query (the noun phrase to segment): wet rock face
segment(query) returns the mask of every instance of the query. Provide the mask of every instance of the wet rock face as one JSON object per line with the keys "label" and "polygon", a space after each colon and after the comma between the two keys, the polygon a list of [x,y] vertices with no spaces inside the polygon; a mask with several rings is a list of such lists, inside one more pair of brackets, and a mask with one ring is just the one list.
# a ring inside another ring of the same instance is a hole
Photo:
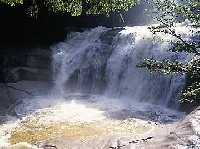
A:
{"label": "wet rock face", "polygon": [[71,74],[69,78],[66,82],[65,85],[66,91],[73,92],[77,92],[77,91],[85,93],[91,93],[100,94],[104,93],[108,82],[107,73],[106,75],[107,64],[110,57],[111,56],[114,49],[112,45],[113,45],[113,41],[115,37],[122,29],[123,28],[115,28],[102,33],[99,37],[100,45],[100,47],[93,47],[92,45],[87,47],[85,51],[85,52],[80,60],[81,62],[79,67]]}
{"label": "wet rock face", "polygon": [[[51,54],[50,50],[38,49],[0,49],[0,111],[1,111],[0,115],[3,115],[7,113],[5,112],[11,113],[11,110],[21,99],[26,98],[31,98],[35,95],[35,91],[31,91],[35,89],[38,91],[36,92],[45,92],[46,88],[48,88],[48,86],[41,85],[41,84],[41,82],[45,82],[42,84],[49,83],[50,83],[51,79],[52,72],[51,71]],[[24,81],[26,82],[24,83],[20,83]]]}
{"label": "wet rock face", "polygon": [[134,100],[146,102],[147,101],[154,104],[163,104],[167,106],[176,104],[174,100],[177,94],[175,92],[179,92],[179,86],[184,78],[177,76],[164,76],[157,73],[151,74],[143,69],[138,69],[135,65],[151,55],[164,59],[174,57],[177,55],[167,53],[167,51],[163,51],[157,50],[163,47],[167,48],[169,45],[164,42],[157,43],[157,45],[153,46],[152,36],[146,26],[136,26],[138,27],[126,28],[116,28],[112,29],[101,27],[96,28],[79,33],[75,33],[70,36],[70,38],[63,42],[61,42],[52,47],[53,55],[52,62],[56,67],[54,70],[56,87],[61,93],[72,92],[78,92],[89,94],[102,94],[116,98],[129,98]]}
{"label": "wet rock face", "polygon": [[[71,91],[75,91],[80,90],[81,92],[88,93],[92,93],[90,92],[97,93],[102,93],[102,91],[106,88],[104,88],[106,84],[105,76],[105,72],[106,66],[104,63],[99,70],[95,68],[92,66],[88,66],[88,67],[75,70],[74,72],[69,79],[66,84],[66,88]],[[86,77],[81,77],[83,75]],[[97,75],[97,74],[101,74],[102,75]],[[84,86],[85,88],[82,87]]]}
{"label": "wet rock face", "polygon": [[1,50],[2,53],[0,57],[1,64],[0,81],[1,82],[5,81],[6,82],[15,82],[23,80],[38,81],[47,81],[51,80],[51,54],[50,50],[38,49],[30,50],[32,49],[28,50],[21,50],[23,51],[9,50],[4,52],[4,50]]}
{"label": "wet rock face", "polygon": [[[111,55],[113,49],[106,43],[107,44],[104,43],[100,49],[98,48],[91,53],[92,52],[89,52],[90,49],[89,48],[87,53],[83,56],[81,65],[80,66],[80,67],[75,70],[66,83],[66,88],[71,91],[75,91],[80,90],[81,92],[88,93],[92,93],[90,92],[97,93],[101,93],[104,91],[106,84],[106,71],[107,61]],[[106,40],[106,42],[109,42],[109,40]],[[110,39],[111,41],[113,40],[111,39]]]}

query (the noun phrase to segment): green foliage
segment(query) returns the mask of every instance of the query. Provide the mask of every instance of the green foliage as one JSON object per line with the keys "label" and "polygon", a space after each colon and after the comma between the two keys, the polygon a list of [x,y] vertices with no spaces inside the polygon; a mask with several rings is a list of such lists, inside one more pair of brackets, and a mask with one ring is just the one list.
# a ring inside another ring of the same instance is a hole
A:
{"label": "green foliage", "polygon": [[50,10],[55,12],[58,11],[66,11],[70,13],[75,16],[80,15],[82,11],[82,6],[83,2],[87,4],[89,7],[86,13],[89,14],[107,14],[107,16],[110,12],[123,11],[127,11],[128,9],[136,4],[138,0],[84,0],[86,1],[78,0],[65,1],[63,0],[46,0],[46,3]]}
{"label": "green foliage", "polygon": [[137,65],[137,67],[141,67],[141,68],[145,67],[146,68],[151,72],[156,72],[154,71],[159,72],[164,74],[179,73],[187,73],[188,69],[188,65],[186,64],[180,63],[182,62],[167,60],[169,59],[160,61],[153,59],[145,59],[143,63]]}
{"label": "green foliage", "polygon": [[181,101],[184,102],[190,103],[194,103],[199,105],[200,103],[200,58],[199,56],[195,56],[191,62],[190,63],[188,69],[186,84],[186,86],[183,92]]}
{"label": "green foliage", "polygon": [[44,2],[45,4],[48,8],[50,12],[67,12],[71,14],[73,16],[77,16],[81,14],[82,10],[82,0],[73,0],[69,1],[59,0],[45,0]]}
{"label": "green foliage", "polygon": [[110,12],[117,12],[123,10],[123,11],[127,11],[128,9],[129,8],[135,5],[138,1],[139,0],[88,0],[88,3],[91,4],[92,4],[92,6],[88,11],[89,14],[108,14]]}
{"label": "green foliage", "polygon": [[15,6],[17,4],[23,4],[23,0],[0,0],[0,2],[13,6]]}
{"label": "green foliage", "polygon": [[182,95],[180,101],[188,104],[192,103],[198,105],[200,104],[200,41],[190,41],[186,40],[179,34],[175,30],[177,23],[187,20],[191,22],[190,25],[198,30],[191,30],[195,39],[200,37],[199,27],[200,27],[200,0],[183,0],[178,3],[172,0],[153,0],[153,8],[154,6],[153,13],[154,18],[160,25],[149,27],[150,31],[155,35],[158,33],[168,34],[176,38],[177,40],[173,45],[173,47],[168,51],[175,52],[185,52],[193,54],[194,56],[192,60],[186,63],[182,63],[177,61],[165,60],[160,61],[153,59],[145,59],[142,63],[137,66],[140,67],[144,67],[151,71],[155,71],[160,72],[165,74],[174,73],[179,73],[186,74],[186,84],[184,90],[182,91]]}
{"label": "green foliage", "polygon": [[[110,12],[113,12],[126,11],[131,7],[135,5],[139,0],[43,0],[42,5],[43,3],[43,6],[47,7],[49,11],[54,13],[59,12],[65,12],[69,13],[73,16],[77,16],[82,14],[83,9],[83,5],[87,4],[87,10],[85,10],[83,11],[86,11],[86,14],[102,14],[109,15]],[[6,3],[12,6],[15,6],[15,4],[23,4],[23,0],[0,0],[1,2]],[[40,3],[41,5],[41,1],[39,0],[32,0],[33,5],[37,5]],[[32,7],[34,6],[30,6],[28,7]]]}
{"label": "green foliage", "polygon": [[[186,19],[187,19],[194,23],[199,27],[200,23],[200,15],[199,11],[200,5],[200,1],[198,0],[183,0],[179,1],[175,0],[153,0],[153,5],[154,11],[153,9],[154,18],[162,23],[163,23],[173,27],[174,23],[182,21]],[[181,21],[180,19],[181,17]]]}

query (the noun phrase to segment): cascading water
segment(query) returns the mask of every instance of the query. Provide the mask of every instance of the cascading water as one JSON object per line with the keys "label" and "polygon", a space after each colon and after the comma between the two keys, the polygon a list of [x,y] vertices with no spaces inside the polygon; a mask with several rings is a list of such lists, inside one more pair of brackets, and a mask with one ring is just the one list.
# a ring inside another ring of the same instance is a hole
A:
{"label": "cascading water", "polygon": [[[77,91],[81,86],[85,85],[85,88],[91,84],[91,88],[95,89],[95,86],[93,86],[98,80],[100,76],[101,67],[104,55],[98,55],[101,53],[98,53],[99,49],[103,48],[100,39],[99,39],[102,32],[106,31],[108,29],[102,28],[97,28],[93,30],[95,31],[87,31],[83,33],[77,33],[73,35],[72,39],[68,40],[70,41],[63,42],[53,47],[54,51],[53,60],[53,66],[55,71],[57,68],[57,76],[55,82],[55,90],[57,90],[62,95],[67,92],[65,89],[66,82],[72,80],[70,81],[75,81],[70,84],[71,85],[68,89],[73,89],[73,86],[76,86]],[[92,69],[95,69],[94,70],[93,74],[91,74]],[[85,76],[79,75],[80,74],[85,74]],[[102,61],[97,61],[100,60]]]}
{"label": "cascading water", "polygon": [[54,59],[53,64],[57,69],[57,76],[55,80],[56,89],[63,93],[76,92],[90,94],[99,94],[118,99],[130,99],[139,102],[144,102],[160,104],[168,106],[172,103],[174,103],[178,93],[184,82],[184,77],[176,75],[171,75],[169,76],[156,73],[151,74],[145,70],[137,68],[136,65],[146,58],[167,59],[186,61],[186,55],[174,53],[170,53],[167,51],[170,47],[169,36],[161,35],[159,37],[165,40],[163,41],[157,42],[153,39],[153,35],[149,32],[146,26],[139,26],[137,27],[127,28],[120,31],[120,29],[108,29],[101,27],[73,35],[71,39],[60,43],[53,47],[52,48],[54,52]]}
{"label": "cascading water", "polygon": [[[29,145],[28,143],[40,146],[53,139],[60,138],[60,141],[52,142],[61,148],[68,146],[73,149],[78,148],[88,149],[93,148],[109,148],[109,144],[105,144],[105,139],[109,140],[114,137],[137,137],[148,132],[156,126],[155,122],[161,123],[174,122],[184,114],[165,108],[169,106],[175,105],[177,96],[184,82],[184,76],[176,75],[162,75],[158,73],[149,73],[147,70],[135,67],[138,63],[142,62],[144,58],[167,59],[185,61],[190,57],[184,53],[179,54],[175,53],[171,53],[167,51],[171,45],[168,40],[173,40],[170,36],[161,34],[157,36],[156,41],[146,26],[137,26],[133,27],[108,29],[109,28],[99,27],[79,33],[72,33],[66,40],[51,47],[53,52],[52,59],[52,64],[54,72],[54,86],[47,97],[36,97],[32,99],[24,99],[22,103],[16,106],[15,111],[20,118],[10,124],[6,124],[0,127],[0,147],[17,149],[23,146],[27,148],[38,148]],[[175,29],[186,39],[190,37],[190,30],[186,27],[181,26]],[[25,144],[20,142],[26,142]]]}

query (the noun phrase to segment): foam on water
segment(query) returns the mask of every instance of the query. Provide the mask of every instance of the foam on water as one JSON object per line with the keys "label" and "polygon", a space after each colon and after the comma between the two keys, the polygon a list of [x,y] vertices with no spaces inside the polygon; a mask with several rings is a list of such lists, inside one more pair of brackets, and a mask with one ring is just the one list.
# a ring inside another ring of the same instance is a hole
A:
{"label": "foam on water", "polygon": [[[152,105],[138,104],[132,102],[126,103],[119,100],[113,99],[109,99],[103,96],[99,96],[79,95],[70,95],[64,99],[59,99],[57,104],[54,102],[53,104],[49,101],[56,100],[56,98],[52,99],[48,98],[29,99],[27,103],[27,99],[20,105],[16,107],[16,111],[21,118],[8,124],[2,125],[0,130],[1,134],[0,141],[1,139],[1,146],[6,146],[12,148],[15,143],[21,143],[22,140],[26,141],[27,143],[36,144],[47,139],[62,136],[69,138],[78,137],[83,137],[86,139],[87,137],[107,135],[114,135],[128,136],[133,133],[135,137],[136,136],[145,133],[151,130],[154,126],[154,122],[160,123],[166,122],[170,122],[175,121],[181,117],[182,117],[182,114],[171,110],[165,109],[161,107]],[[30,144],[22,144],[15,144],[20,147],[27,145],[27,149]],[[40,101],[40,107],[38,107],[36,100]],[[44,104],[48,102],[50,104]],[[152,124],[148,123],[152,121]]]}
{"label": "foam on water", "polygon": [[[146,133],[154,127],[154,123],[167,123],[175,121],[183,116],[183,113],[168,109],[168,106],[176,104],[176,97],[182,86],[184,81],[184,76],[177,75],[165,76],[158,73],[149,74],[146,70],[137,68],[136,65],[145,58],[152,58],[178,60],[183,62],[188,60],[189,56],[185,53],[178,54],[176,53],[170,53],[167,51],[171,45],[168,41],[175,40],[169,36],[161,34],[155,40],[152,34],[147,28],[147,26],[138,26],[134,27],[127,27],[124,29],[110,29],[102,27],[98,27],[81,33],[74,33],[65,41],[57,44],[51,47],[53,51],[53,64],[55,85],[49,96],[43,97],[36,97],[32,99],[24,99],[22,103],[15,108],[15,110],[19,118],[9,123],[0,126],[0,148],[4,146],[10,149],[15,148],[38,148],[27,144],[39,144],[40,141],[44,141],[56,136],[63,136],[70,138],[84,137],[109,134],[121,135],[129,135],[131,134],[135,136]],[[190,40],[191,33],[189,28],[181,25],[175,29],[182,34],[184,38]],[[28,143],[22,143],[24,139]]]}
{"label": "foam on water", "polygon": [[[184,83],[184,76],[180,75],[163,75],[156,73],[151,74],[145,70],[137,68],[136,65],[141,62],[146,58],[165,59],[177,60],[183,62],[185,62],[191,57],[185,53],[177,53],[169,52],[168,49],[172,46],[171,42],[175,40],[172,36],[164,34],[159,34],[155,39],[152,33],[148,30],[148,26],[137,26],[133,27],[127,27],[124,29],[109,29],[100,27],[81,33],[73,34],[71,38],[52,47],[54,55],[53,56],[53,64],[56,76],[55,81],[57,93],[60,92],[61,97],[66,93],[77,93],[75,92],[90,94],[100,94],[112,98],[117,98],[119,99],[124,98],[140,102],[144,101],[149,103],[160,104],[165,106],[176,105],[176,100],[177,95]],[[179,35],[180,33],[184,39],[189,40],[192,33],[191,31],[191,27],[187,27],[180,24],[175,29]]]}

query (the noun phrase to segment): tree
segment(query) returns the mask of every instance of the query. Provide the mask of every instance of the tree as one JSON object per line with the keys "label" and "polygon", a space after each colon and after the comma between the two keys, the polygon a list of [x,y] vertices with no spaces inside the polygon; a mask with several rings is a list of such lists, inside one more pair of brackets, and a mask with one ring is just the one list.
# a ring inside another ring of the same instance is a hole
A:
{"label": "tree", "polygon": [[39,10],[39,11],[45,7],[48,8],[49,12],[54,12],[52,13],[59,12],[63,12],[71,14],[73,16],[77,16],[82,14],[82,12],[85,14],[104,14],[108,15],[111,12],[125,11],[129,8],[135,5],[139,0],[0,0],[0,2],[2,2],[11,5],[11,6],[20,5],[26,4],[27,2],[29,3],[28,7],[29,11],[31,11],[32,14],[35,14],[35,10]]}
{"label": "tree", "polygon": [[23,4],[23,0],[0,0],[0,2],[5,3],[9,5],[14,6],[17,4]]}
{"label": "tree", "polygon": [[[185,87],[182,92],[180,101],[185,104],[190,105],[196,105],[196,106],[200,104],[200,39],[199,41],[200,33],[199,29],[200,25],[200,0],[182,0],[178,2],[171,0],[153,0],[153,16],[156,21],[160,24],[149,27],[150,31],[155,35],[159,33],[169,34],[177,39],[177,41],[172,43],[173,47],[168,51],[173,52],[186,52],[194,55],[192,60],[186,63],[182,63],[178,61],[164,60],[159,61],[154,59],[145,59],[142,63],[137,66],[139,67],[144,67],[151,71],[157,71],[166,74],[175,73],[179,73],[186,74],[186,83]],[[180,23],[187,20],[191,24],[189,25],[193,27],[191,40],[185,40],[181,35],[176,32],[176,27],[177,23]]]}

